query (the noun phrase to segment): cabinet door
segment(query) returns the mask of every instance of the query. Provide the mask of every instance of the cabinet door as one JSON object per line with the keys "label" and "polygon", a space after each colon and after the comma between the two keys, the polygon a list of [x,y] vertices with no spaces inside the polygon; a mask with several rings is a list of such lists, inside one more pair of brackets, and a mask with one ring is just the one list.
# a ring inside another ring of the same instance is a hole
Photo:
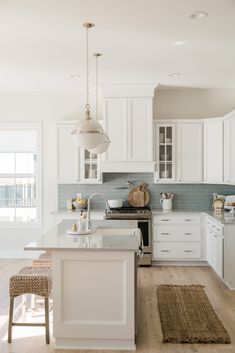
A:
{"label": "cabinet door", "polygon": [[235,148],[235,117],[231,117],[233,118],[230,118],[230,174],[231,172],[230,180],[232,184],[235,184]]}
{"label": "cabinet door", "polygon": [[79,148],[76,147],[74,140],[71,134],[71,132],[74,126],[73,124],[62,124],[57,126],[58,138],[58,181],[65,183],[73,183],[78,181],[79,177],[79,167],[78,169],[79,161]]}
{"label": "cabinet door", "polygon": [[228,119],[224,121],[224,182],[226,183],[230,183],[231,181],[231,126],[230,119]]}
{"label": "cabinet door", "polygon": [[218,236],[217,239],[217,256],[216,271],[218,275],[222,278],[224,277],[224,265],[223,250],[224,252],[223,243],[224,241],[222,237]]}
{"label": "cabinet door", "polygon": [[177,182],[202,182],[202,123],[183,123],[181,124],[177,124],[177,133],[176,137],[177,145],[177,164],[176,162],[177,170]]}
{"label": "cabinet door", "polygon": [[212,266],[212,249],[213,251],[212,246],[213,246],[212,241],[212,230],[207,227],[206,242],[206,258],[208,263]]}
{"label": "cabinet door", "polygon": [[213,231],[212,236],[212,250],[211,265],[213,269],[217,272],[217,266],[218,268],[217,261],[218,261],[217,258],[218,251],[217,246],[218,248],[217,237],[217,236]]}
{"label": "cabinet door", "polygon": [[152,98],[132,98],[128,100],[128,136],[127,134],[128,141],[128,160],[140,162],[141,161],[153,161],[152,152]]}
{"label": "cabinet door", "polygon": [[175,182],[175,124],[156,124],[155,129],[156,156],[155,173],[154,178],[155,182],[164,182],[162,183],[171,182]]}
{"label": "cabinet door", "polygon": [[224,122],[220,121],[212,122],[206,122],[204,125],[204,174],[205,172],[204,179],[207,182],[223,182],[223,123]]}
{"label": "cabinet door", "polygon": [[127,108],[128,102],[126,98],[105,98],[104,117],[104,122],[105,130],[107,133],[111,142],[108,149],[105,154],[104,161],[116,162],[125,161],[127,160]]}

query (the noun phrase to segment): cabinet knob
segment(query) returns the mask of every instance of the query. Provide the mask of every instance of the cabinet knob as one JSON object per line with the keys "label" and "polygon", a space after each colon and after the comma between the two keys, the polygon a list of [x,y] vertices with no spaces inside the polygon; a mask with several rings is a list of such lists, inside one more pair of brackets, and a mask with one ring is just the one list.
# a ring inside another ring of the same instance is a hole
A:
{"label": "cabinet knob", "polygon": [[161,250],[161,252],[170,252],[170,250]]}

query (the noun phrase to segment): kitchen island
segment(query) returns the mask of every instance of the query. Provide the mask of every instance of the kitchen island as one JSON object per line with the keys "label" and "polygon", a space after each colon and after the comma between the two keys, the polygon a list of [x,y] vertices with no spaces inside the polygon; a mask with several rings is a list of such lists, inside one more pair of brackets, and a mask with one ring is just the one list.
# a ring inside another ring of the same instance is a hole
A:
{"label": "kitchen island", "polygon": [[140,234],[135,221],[97,221],[94,226],[98,226],[94,232],[88,235],[78,235],[70,236],[65,234],[67,228],[72,225],[67,222],[63,222],[33,243],[26,246],[24,250],[51,250],[53,257],[53,334],[55,338],[55,348],[62,349],[106,349],[135,350],[136,284],[136,258],[140,245]]}

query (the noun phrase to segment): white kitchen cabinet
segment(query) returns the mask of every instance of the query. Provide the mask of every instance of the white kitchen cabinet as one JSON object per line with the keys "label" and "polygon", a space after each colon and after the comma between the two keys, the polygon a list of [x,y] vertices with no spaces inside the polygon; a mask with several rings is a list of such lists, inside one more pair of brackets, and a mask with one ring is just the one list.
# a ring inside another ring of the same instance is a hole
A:
{"label": "white kitchen cabinet", "polygon": [[234,164],[235,156],[235,143],[234,145],[235,137],[235,114],[227,119],[224,120],[224,182],[227,183],[235,184],[235,162]]}
{"label": "white kitchen cabinet", "polygon": [[74,140],[71,134],[71,130],[72,131],[76,122],[70,122],[66,123],[60,123],[57,125],[58,141],[58,183],[82,183],[86,184],[91,183],[102,183],[102,177],[100,169],[100,156],[93,154],[86,150],[76,147]]}
{"label": "white kitchen cabinet", "polygon": [[207,220],[206,235],[207,239],[206,244],[207,248],[206,252],[207,256],[207,260],[210,265],[215,271],[219,276],[222,280],[224,276],[224,234],[223,227],[219,224],[218,223],[211,220]]}
{"label": "white kitchen cabinet", "polygon": [[223,182],[223,121],[217,120],[209,121],[207,120],[204,124],[204,181],[208,183],[219,183]]}
{"label": "white kitchen cabinet", "polygon": [[169,124],[165,123],[161,124],[155,123],[155,131],[154,135],[155,143],[155,155],[154,178],[154,182],[160,183],[175,182],[175,124]]}
{"label": "white kitchen cabinet", "polygon": [[177,182],[188,183],[199,183],[203,181],[202,172],[202,164],[203,166],[202,158],[203,145],[202,136],[202,123],[177,123],[176,126],[176,176],[177,174],[176,180]]}
{"label": "white kitchen cabinet", "polygon": [[121,98],[114,97],[116,98],[105,98],[104,113],[104,128],[108,135],[111,141],[108,149],[104,155],[102,162],[102,171],[109,172],[149,172],[153,171],[152,139],[152,98],[147,97]]}
{"label": "white kitchen cabinet", "polygon": [[153,260],[158,261],[199,261],[203,260],[204,254],[202,250],[202,242],[203,244],[201,225],[201,214],[179,213],[180,214],[165,213],[161,214],[155,214],[153,217]]}
{"label": "white kitchen cabinet", "polygon": [[224,236],[224,255],[225,253],[224,260],[224,280],[230,289],[235,289],[235,270],[234,272],[235,264],[235,235],[234,237],[235,229],[235,224],[227,224],[225,225]]}

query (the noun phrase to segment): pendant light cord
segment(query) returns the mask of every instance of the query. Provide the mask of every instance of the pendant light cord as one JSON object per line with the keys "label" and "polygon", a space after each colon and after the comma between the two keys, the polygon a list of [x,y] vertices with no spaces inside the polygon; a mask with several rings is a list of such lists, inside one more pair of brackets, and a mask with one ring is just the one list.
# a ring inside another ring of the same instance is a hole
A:
{"label": "pendant light cord", "polygon": [[89,97],[89,40],[88,31],[90,27],[89,24],[86,28],[86,77],[87,81],[86,82],[86,105],[85,107],[88,112],[90,110]]}
{"label": "pendant light cord", "polygon": [[96,115],[96,120],[98,120],[98,54],[95,54],[96,60],[96,77],[95,75],[96,79],[96,89],[95,93],[96,99],[95,109]]}

